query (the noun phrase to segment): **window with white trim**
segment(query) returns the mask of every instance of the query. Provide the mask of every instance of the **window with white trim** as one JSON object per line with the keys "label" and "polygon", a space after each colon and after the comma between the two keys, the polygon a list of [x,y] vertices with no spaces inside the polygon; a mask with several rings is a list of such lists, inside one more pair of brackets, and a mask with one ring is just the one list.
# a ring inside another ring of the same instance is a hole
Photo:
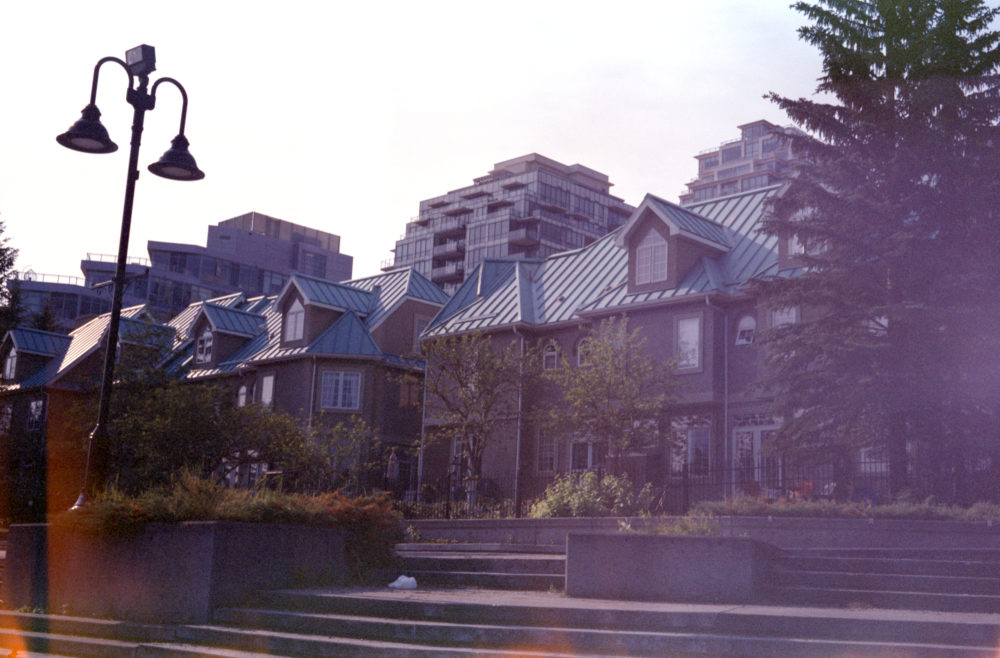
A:
{"label": "window with white trim", "polygon": [[573,472],[580,472],[590,470],[602,470],[605,465],[605,460],[607,453],[607,445],[601,442],[581,441],[577,441],[570,444],[570,470]]}
{"label": "window with white trim", "polygon": [[798,308],[794,306],[771,310],[771,324],[772,328],[780,327],[785,325],[797,323],[798,319]]}
{"label": "window with white trim", "polygon": [[287,341],[293,341],[302,339],[304,335],[304,324],[305,310],[299,299],[295,299],[284,316],[285,330],[284,339]]}
{"label": "window with white trim", "polygon": [[196,340],[195,358],[195,363],[206,363],[210,362],[212,358],[214,337],[210,328],[206,327],[201,333]]}
{"label": "window with white trim", "polygon": [[39,431],[43,428],[44,420],[44,413],[45,409],[44,400],[38,399],[30,402],[26,428],[29,431]]}
{"label": "window with white trim", "polygon": [[668,247],[667,242],[656,230],[650,229],[636,247],[636,266],[635,275],[636,284],[645,284],[667,280],[667,265]]}
{"label": "window with white trim", "polygon": [[237,406],[242,407],[246,406],[247,402],[247,398],[248,390],[246,384],[239,386],[237,393]]}
{"label": "window with white trim", "polygon": [[686,466],[689,476],[710,476],[712,465],[711,436],[711,420],[707,417],[676,417],[671,422],[671,432],[673,438],[671,452],[671,471],[675,474],[682,473]]}
{"label": "window with white trim", "polygon": [[555,471],[556,465],[556,456],[555,441],[550,434],[540,433],[538,437],[537,446],[537,451],[536,470],[540,473],[551,473]]}
{"label": "window with white trim", "polygon": [[738,320],[735,343],[737,345],[748,345],[754,342],[756,327],[756,319],[750,315],[745,315]]}
{"label": "window with white trim", "polygon": [[361,376],[360,372],[340,371],[324,371],[321,376],[321,390],[320,401],[322,409],[349,410],[357,410],[360,406],[360,392]]}
{"label": "window with white trim", "polygon": [[548,343],[545,348],[542,355],[542,366],[544,370],[553,369],[558,367],[559,352],[558,347],[555,343]]}
{"label": "window with white trim", "polygon": [[3,374],[3,378],[7,380],[11,380],[15,379],[17,358],[17,352],[16,348],[12,347],[4,362]]}
{"label": "window with white trim", "polygon": [[275,374],[267,374],[262,376],[261,380],[260,399],[260,403],[265,406],[270,407],[273,402],[273,398],[275,378]]}
{"label": "window with white trim", "polygon": [[679,370],[693,370],[701,367],[701,316],[693,316],[692,317],[680,318],[676,321],[676,343],[675,348],[677,361],[675,366]]}

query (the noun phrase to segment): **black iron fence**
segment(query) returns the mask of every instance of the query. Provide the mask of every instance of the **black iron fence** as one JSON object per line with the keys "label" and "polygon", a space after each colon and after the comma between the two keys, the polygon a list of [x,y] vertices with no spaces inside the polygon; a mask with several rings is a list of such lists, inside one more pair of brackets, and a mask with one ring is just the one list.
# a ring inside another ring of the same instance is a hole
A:
{"label": "black iron fence", "polygon": [[[693,469],[685,465],[659,478],[650,478],[645,469],[633,464],[626,464],[622,470],[637,491],[648,482],[652,488],[652,502],[647,512],[655,514],[684,514],[700,501],[712,501],[744,496],[764,500],[847,500],[878,504],[890,502],[889,469],[883,460],[860,461],[847,465],[791,465],[781,461],[765,462],[758,465],[717,469]],[[439,481],[425,483],[420,491],[408,491],[397,500],[400,511],[408,518],[510,518],[527,514],[532,503],[544,495],[545,486],[554,479],[530,478],[520,483],[519,507],[515,502],[515,483],[513,478],[482,477],[472,483],[446,477]]]}

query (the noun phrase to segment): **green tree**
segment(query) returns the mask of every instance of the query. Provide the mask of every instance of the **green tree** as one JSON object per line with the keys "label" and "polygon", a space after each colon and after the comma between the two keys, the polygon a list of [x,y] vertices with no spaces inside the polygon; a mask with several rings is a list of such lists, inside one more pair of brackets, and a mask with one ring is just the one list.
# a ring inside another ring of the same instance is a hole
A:
{"label": "green tree", "polygon": [[623,473],[624,459],[632,450],[651,444],[657,436],[663,409],[677,394],[679,387],[678,381],[673,375],[673,364],[652,358],[646,350],[645,341],[637,329],[629,331],[626,318],[608,318],[591,328],[581,341],[579,348],[583,361],[580,365],[572,364],[562,357],[560,367],[545,370],[544,379],[557,385],[557,402],[550,408],[549,431],[559,431],[563,440],[586,438],[606,447],[616,474]]}
{"label": "green tree", "polygon": [[[793,5],[812,21],[798,32],[824,56],[818,100],[770,96],[805,133],[790,130],[785,135],[805,161],[785,192],[774,199],[763,230],[782,239],[795,238],[802,249],[798,276],[775,276],[758,287],[765,305],[773,309],[799,308],[803,321],[771,330],[764,343],[768,349],[766,385],[786,422],[777,436],[779,448],[830,459],[869,445],[887,451],[894,491],[904,487],[909,447],[915,446],[939,475],[936,491],[946,493],[945,473],[958,473],[984,437],[996,437],[998,336],[991,326],[1000,314],[996,293],[1000,279],[1000,190],[995,182],[1000,175],[998,78],[1000,35],[989,26],[999,13],[977,0],[899,0],[885,1],[823,0]],[[950,496],[960,478],[952,475]]]}
{"label": "green tree", "polygon": [[526,377],[530,375],[533,352],[519,339],[507,340],[480,332],[462,334],[430,339],[421,344],[427,366],[424,381],[428,418],[433,427],[425,441],[447,441],[454,444],[462,465],[462,475],[469,487],[469,495],[474,497],[474,487],[482,473],[483,461],[488,445],[502,438],[497,431],[503,424],[518,420],[522,392]]}
{"label": "green tree", "polygon": [[9,238],[5,234],[5,223],[0,220],[0,264],[0,338],[19,324],[23,308],[14,270],[15,262],[18,254],[18,250],[9,245]]}

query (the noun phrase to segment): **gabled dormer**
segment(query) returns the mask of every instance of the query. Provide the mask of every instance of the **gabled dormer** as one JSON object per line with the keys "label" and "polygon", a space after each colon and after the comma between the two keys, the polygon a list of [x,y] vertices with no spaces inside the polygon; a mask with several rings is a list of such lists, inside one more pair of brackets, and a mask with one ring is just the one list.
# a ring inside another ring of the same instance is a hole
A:
{"label": "gabled dormer", "polygon": [[71,340],[69,336],[40,330],[19,327],[9,331],[0,346],[0,361],[3,365],[2,370],[2,382],[11,383],[20,381],[56,359],[60,359],[66,352]]}
{"label": "gabled dormer", "polygon": [[628,250],[628,290],[633,293],[676,288],[691,269],[703,257],[717,258],[728,252],[732,243],[730,230],[720,224],[652,195],[647,195],[622,229],[617,240],[619,246]]}
{"label": "gabled dormer", "polygon": [[263,316],[206,302],[202,304],[191,324],[188,334],[193,342],[193,365],[197,368],[213,367],[223,361],[238,348],[265,329],[265,320]]}
{"label": "gabled dormer", "polygon": [[274,306],[281,315],[281,346],[286,347],[296,347],[309,345],[346,312],[352,312],[363,319],[369,315],[376,295],[372,292],[347,284],[333,282],[297,273],[291,276],[275,300]]}

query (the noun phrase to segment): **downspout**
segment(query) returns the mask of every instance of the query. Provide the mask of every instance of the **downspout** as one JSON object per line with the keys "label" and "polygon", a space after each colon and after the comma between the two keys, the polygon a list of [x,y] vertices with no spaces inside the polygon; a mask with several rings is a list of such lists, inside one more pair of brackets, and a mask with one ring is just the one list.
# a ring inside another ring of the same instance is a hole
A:
{"label": "downspout", "polygon": [[514,482],[514,497],[515,517],[520,519],[521,513],[521,493],[520,486],[521,464],[522,430],[522,424],[524,363],[525,349],[525,340],[523,334],[519,333],[517,327],[513,327],[515,335],[519,336],[520,340],[520,354],[518,388],[516,434],[515,467]]}
{"label": "downspout", "polygon": [[727,308],[716,306],[712,304],[708,295],[705,296],[706,306],[714,310],[722,312],[724,325],[723,374],[724,379],[723,386],[723,455],[724,463],[728,466],[731,460],[730,448],[729,407],[729,386],[730,382],[729,365],[729,347],[730,343],[729,336],[729,317]]}
{"label": "downspout", "polygon": [[314,406],[315,390],[317,371],[317,358],[314,354],[312,358],[313,363],[312,374],[310,385],[309,404],[309,410],[307,422],[307,428],[311,434],[313,420],[313,416],[315,412]]}
{"label": "downspout", "polygon": [[427,408],[427,390],[426,386],[427,368],[427,360],[424,359],[423,379],[421,389],[422,396],[421,415],[420,439],[417,457],[418,457],[417,472],[417,500],[420,500],[420,493],[422,490],[424,463],[425,441],[425,435]]}

